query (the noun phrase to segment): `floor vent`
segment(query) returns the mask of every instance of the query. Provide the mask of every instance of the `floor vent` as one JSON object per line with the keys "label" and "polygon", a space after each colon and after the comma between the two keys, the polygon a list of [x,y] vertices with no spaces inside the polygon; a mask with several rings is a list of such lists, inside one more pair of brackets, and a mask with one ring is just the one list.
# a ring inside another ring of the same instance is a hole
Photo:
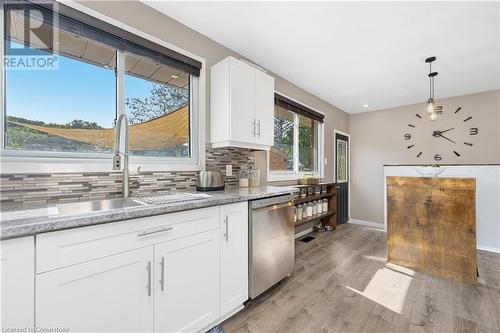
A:
{"label": "floor vent", "polygon": [[311,236],[308,236],[301,238],[300,241],[308,243],[309,242],[315,239],[316,238]]}

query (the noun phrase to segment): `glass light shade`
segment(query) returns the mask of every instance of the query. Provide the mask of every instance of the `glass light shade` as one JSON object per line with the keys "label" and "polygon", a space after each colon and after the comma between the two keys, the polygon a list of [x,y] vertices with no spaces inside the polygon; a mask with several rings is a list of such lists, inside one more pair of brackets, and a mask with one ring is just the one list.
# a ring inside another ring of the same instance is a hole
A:
{"label": "glass light shade", "polygon": [[431,113],[430,115],[430,119],[431,121],[435,121],[437,118],[437,114],[435,113]]}
{"label": "glass light shade", "polygon": [[431,99],[428,100],[427,108],[427,112],[428,114],[432,114],[435,113],[435,105],[433,100]]}

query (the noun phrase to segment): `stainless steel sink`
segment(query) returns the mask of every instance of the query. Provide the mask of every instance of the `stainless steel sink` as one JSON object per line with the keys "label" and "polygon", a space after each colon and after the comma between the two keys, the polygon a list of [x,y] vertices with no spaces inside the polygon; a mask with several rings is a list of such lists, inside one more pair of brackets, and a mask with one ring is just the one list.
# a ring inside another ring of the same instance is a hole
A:
{"label": "stainless steel sink", "polygon": [[127,198],[117,198],[115,199],[110,199],[89,201],[81,202],[58,204],[56,206],[60,215],[70,215],[83,214],[106,210],[110,210],[114,209],[135,207],[140,206],[146,205],[148,204],[137,199]]}

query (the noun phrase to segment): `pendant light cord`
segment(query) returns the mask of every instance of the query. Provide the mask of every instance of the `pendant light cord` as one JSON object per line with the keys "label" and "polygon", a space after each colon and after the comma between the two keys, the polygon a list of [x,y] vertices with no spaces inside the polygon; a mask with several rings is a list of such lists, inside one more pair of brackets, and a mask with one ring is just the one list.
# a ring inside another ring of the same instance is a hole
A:
{"label": "pendant light cord", "polygon": [[433,77],[430,76],[430,75],[432,72],[432,62],[429,62],[429,72],[430,88],[430,99],[431,99],[435,98],[433,96]]}

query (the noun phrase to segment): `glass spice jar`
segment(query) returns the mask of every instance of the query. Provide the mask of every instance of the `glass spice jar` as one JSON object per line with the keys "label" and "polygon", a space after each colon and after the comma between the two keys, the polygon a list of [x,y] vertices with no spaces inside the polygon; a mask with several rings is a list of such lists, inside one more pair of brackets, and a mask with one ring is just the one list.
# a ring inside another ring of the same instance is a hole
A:
{"label": "glass spice jar", "polygon": [[305,188],[301,188],[299,194],[300,198],[305,198],[307,195],[307,189]]}
{"label": "glass spice jar", "polygon": [[314,194],[314,189],[313,187],[309,187],[307,191],[308,191],[307,195],[309,196],[313,196]]}
{"label": "glass spice jar", "polygon": [[328,200],[326,199],[324,199],[322,204],[322,208],[323,212],[326,212],[324,213],[328,212]]}
{"label": "glass spice jar", "polygon": [[321,188],[322,187],[318,186],[314,188],[314,194],[316,195],[320,195],[321,193]]}
{"label": "glass spice jar", "polygon": [[303,207],[302,205],[298,205],[297,207],[296,216],[297,218],[296,219],[297,221],[301,221],[303,217]]}
{"label": "glass spice jar", "polygon": [[307,204],[307,217],[312,217],[313,215],[313,210],[312,203],[308,203],[310,204]]}
{"label": "glass spice jar", "polygon": [[317,210],[318,214],[322,214],[323,213],[322,206],[323,208],[323,204],[322,200],[318,200],[317,203]]}

